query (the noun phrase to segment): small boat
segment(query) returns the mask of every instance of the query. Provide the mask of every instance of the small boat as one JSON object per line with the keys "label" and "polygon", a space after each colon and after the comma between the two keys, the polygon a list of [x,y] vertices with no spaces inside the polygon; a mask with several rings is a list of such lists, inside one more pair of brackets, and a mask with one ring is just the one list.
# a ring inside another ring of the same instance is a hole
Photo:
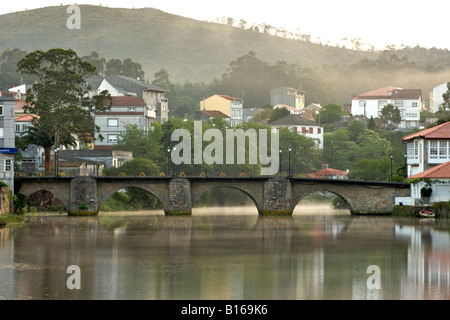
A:
{"label": "small boat", "polygon": [[419,213],[420,217],[430,218],[434,218],[435,217],[435,213],[430,211],[425,210],[421,210]]}

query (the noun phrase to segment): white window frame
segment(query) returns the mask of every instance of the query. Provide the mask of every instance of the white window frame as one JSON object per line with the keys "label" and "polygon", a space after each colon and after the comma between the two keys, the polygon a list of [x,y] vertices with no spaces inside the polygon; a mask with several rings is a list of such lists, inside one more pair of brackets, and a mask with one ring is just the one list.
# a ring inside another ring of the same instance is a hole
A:
{"label": "white window frame", "polygon": [[116,143],[118,139],[118,134],[108,134],[107,139],[108,143]]}
{"label": "white window frame", "polygon": [[[110,127],[118,127],[119,125],[119,119],[117,118],[108,118],[107,121],[107,126]],[[114,123],[115,121],[115,125]]]}

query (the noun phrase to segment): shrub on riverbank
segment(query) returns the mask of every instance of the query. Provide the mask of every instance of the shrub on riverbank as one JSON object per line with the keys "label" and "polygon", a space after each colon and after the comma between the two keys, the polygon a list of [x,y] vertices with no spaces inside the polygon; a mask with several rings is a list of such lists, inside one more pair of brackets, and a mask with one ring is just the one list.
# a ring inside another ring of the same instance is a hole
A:
{"label": "shrub on riverbank", "polygon": [[395,205],[392,214],[392,216],[410,216],[412,217],[417,215],[415,206]]}
{"label": "shrub on riverbank", "polygon": [[440,217],[450,217],[450,201],[445,202],[445,201],[443,202],[435,202],[433,205],[433,211]]}

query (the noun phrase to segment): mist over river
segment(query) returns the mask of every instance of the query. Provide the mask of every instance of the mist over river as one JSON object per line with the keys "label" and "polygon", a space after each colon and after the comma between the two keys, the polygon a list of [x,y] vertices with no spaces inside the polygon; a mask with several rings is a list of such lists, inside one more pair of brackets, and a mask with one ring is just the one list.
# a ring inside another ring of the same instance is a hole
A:
{"label": "mist over river", "polygon": [[261,217],[253,207],[194,208],[192,216],[165,216],[162,211],[119,212],[101,213],[94,217],[74,217],[63,214],[41,214],[27,215],[28,222],[8,225],[0,230],[0,299],[104,299],[197,300],[262,299],[266,300],[367,299],[450,299],[450,221],[446,219],[427,219],[381,216],[351,216],[348,210],[334,210],[327,206],[305,206],[298,206],[291,217]]}

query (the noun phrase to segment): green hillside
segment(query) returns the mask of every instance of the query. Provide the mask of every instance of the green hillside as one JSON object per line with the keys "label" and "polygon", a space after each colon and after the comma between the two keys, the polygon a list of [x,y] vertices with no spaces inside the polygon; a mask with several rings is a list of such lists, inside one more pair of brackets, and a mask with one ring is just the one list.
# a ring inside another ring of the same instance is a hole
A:
{"label": "green hillside", "polygon": [[84,5],[81,8],[81,29],[68,30],[66,23],[70,15],[66,12],[67,6],[50,7],[1,15],[2,25],[0,32],[0,52],[9,47],[30,51],[38,49],[47,50],[54,47],[73,48],[80,56],[95,51],[107,59],[114,58],[124,59],[129,57],[141,63],[148,77],[159,69],[165,68],[175,80],[189,79],[195,81],[208,81],[223,73],[231,61],[253,50],[262,59],[270,63],[278,61],[297,62],[300,66],[356,62],[368,54],[360,52],[287,39],[219,24],[200,21],[166,13],[155,9],[121,9]]}
{"label": "green hillside", "polygon": [[[152,8],[138,9],[121,9],[87,5],[81,5],[81,29],[67,29],[67,20],[72,15],[67,13],[68,6],[58,6],[1,15],[2,26],[0,30],[0,52],[8,48],[19,48],[28,52],[39,49],[46,50],[57,47],[74,49],[80,56],[89,55],[93,50],[108,60],[114,58],[124,59],[128,58],[141,63],[145,72],[145,80],[152,82],[154,73],[163,68],[168,71],[172,82],[183,82],[187,80],[207,83],[222,76],[230,66],[231,62],[252,51],[262,60],[272,65],[280,61],[298,65],[307,75],[308,83],[302,82],[301,87],[310,91],[306,94],[308,103],[317,102],[323,103],[334,102],[342,104],[349,103],[353,94],[361,93],[383,86],[394,85],[406,88],[421,88],[426,102],[430,88],[450,80],[450,52],[446,50],[415,47],[381,52],[360,51],[317,44],[306,41],[288,39],[250,30],[214,23],[201,21],[170,14]],[[311,88],[316,89],[321,87],[317,94],[312,95],[314,101],[310,100]],[[319,93],[326,91],[327,95]]]}

